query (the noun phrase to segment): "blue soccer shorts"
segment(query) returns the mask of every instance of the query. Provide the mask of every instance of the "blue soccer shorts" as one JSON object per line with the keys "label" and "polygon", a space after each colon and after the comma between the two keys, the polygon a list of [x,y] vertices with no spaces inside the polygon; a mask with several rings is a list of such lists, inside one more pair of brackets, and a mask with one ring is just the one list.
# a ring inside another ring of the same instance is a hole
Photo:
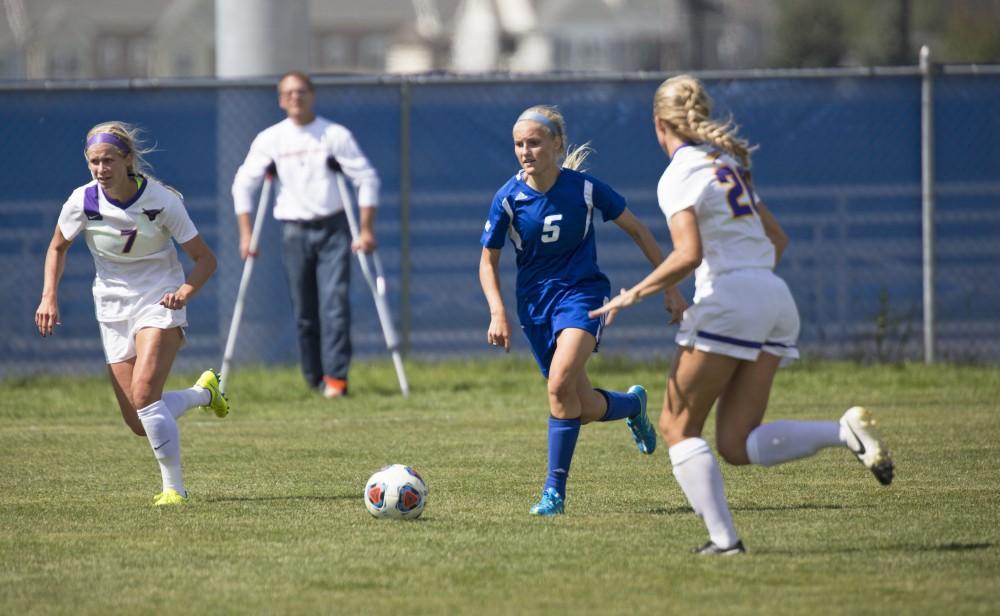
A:
{"label": "blue soccer shorts", "polygon": [[599,344],[604,321],[603,317],[595,319],[589,318],[588,312],[599,307],[608,301],[608,288],[599,287],[566,290],[554,303],[546,319],[540,323],[522,323],[521,328],[527,338],[533,354],[543,376],[548,379],[549,369],[555,352],[558,335],[565,329],[574,328],[585,330],[593,336]]}

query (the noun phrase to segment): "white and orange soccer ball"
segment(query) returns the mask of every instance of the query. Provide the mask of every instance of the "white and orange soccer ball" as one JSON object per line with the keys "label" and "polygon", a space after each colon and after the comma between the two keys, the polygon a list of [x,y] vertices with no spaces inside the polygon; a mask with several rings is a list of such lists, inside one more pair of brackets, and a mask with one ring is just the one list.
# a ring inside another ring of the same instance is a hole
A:
{"label": "white and orange soccer ball", "polygon": [[379,469],[367,480],[364,491],[364,500],[366,507],[371,514],[378,518],[414,519],[420,516],[425,507],[428,493],[427,485],[418,473],[410,467],[400,464],[393,464]]}

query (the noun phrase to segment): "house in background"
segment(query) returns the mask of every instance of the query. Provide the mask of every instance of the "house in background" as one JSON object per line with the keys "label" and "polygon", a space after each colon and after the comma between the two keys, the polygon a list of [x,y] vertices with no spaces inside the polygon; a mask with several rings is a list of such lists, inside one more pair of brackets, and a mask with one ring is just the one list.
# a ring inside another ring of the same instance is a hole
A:
{"label": "house in background", "polygon": [[[740,68],[761,66],[773,18],[773,0],[363,0],[308,0],[310,20],[310,73],[407,73],[437,71],[459,72],[593,70],[611,71]],[[0,79],[100,79],[212,77],[215,70],[215,0],[4,0],[4,13],[0,21]]]}
{"label": "house in background", "polygon": [[161,3],[164,10],[152,24],[150,30],[150,47],[148,77],[202,77],[215,76],[215,13],[213,0],[173,0]]}

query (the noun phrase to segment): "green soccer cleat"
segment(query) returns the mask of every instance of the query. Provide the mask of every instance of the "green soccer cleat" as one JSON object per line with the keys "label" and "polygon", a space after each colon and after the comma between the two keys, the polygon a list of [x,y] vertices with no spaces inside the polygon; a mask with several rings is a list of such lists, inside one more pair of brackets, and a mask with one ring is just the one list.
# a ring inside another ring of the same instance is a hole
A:
{"label": "green soccer cleat", "polygon": [[201,405],[205,411],[213,411],[217,417],[222,418],[226,417],[229,412],[229,403],[227,397],[219,390],[219,377],[218,373],[211,369],[203,372],[194,385],[205,389],[209,391],[211,395],[210,401],[208,405]]}
{"label": "green soccer cleat", "polygon": [[183,496],[173,489],[167,489],[154,497],[153,505],[158,507],[161,506],[174,506],[186,504],[189,500],[186,494]]}
{"label": "green soccer cleat", "polygon": [[647,393],[644,387],[640,385],[632,385],[626,393],[634,395],[640,400],[640,411],[635,417],[626,419],[625,423],[629,429],[639,451],[644,454],[651,454],[655,451],[657,442],[656,432],[649,420],[646,409],[647,405]]}

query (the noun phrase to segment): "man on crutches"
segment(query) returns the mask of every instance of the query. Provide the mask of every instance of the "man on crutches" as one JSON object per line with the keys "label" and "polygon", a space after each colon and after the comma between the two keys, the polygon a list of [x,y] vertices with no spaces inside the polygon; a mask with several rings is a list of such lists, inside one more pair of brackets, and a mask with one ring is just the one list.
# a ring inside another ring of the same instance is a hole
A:
{"label": "man on crutches", "polygon": [[[314,113],[315,93],[310,77],[298,71],[284,74],[278,84],[278,103],[288,117],[258,134],[233,181],[232,193],[240,231],[240,251],[243,258],[249,256],[252,234],[253,195],[264,181],[271,162],[276,170],[274,217],[282,223],[282,254],[290,289],[303,374],[306,382],[329,398],[338,398],[348,394],[348,374],[351,356],[349,284],[352,251],[370,255],[376,248],[374,225],[379,186],[378,176],[347,128]],[[343,173],[357,187],[361,222],[353,234],[345,209],[351,205],[338,185],[338,175],[327,165],[330,157],[338,161]]]}

